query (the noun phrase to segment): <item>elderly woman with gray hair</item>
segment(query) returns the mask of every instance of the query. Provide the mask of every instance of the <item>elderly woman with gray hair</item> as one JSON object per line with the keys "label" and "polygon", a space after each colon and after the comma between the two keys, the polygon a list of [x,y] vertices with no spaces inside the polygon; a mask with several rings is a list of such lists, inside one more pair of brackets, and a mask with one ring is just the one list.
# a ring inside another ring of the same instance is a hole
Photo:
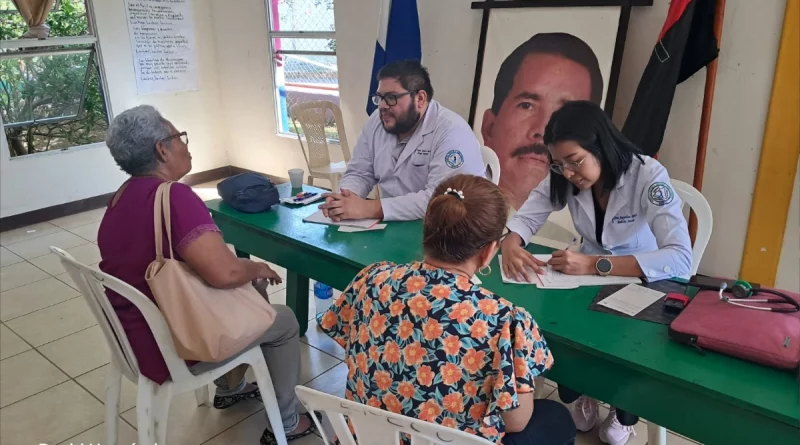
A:
{"label": "elderly woman with gray hair", "polygon": [[[109,204],[98,231],[98,243],[102,258],[100,269],[133,286],[156,302],[145,279],[146,268],[155,258],[154,227],[154,201],[157,188],[163,181],[178,181],[192,169],[187,132],[180,132],[153,107],[142,105],[123,112],[114,119],[107,131],[106,144],[119,167],[131,176],[118,190]],[[202,200],[186,185],[175,183],[170,191],[172,240],[176,258],[185,262],[210,285],[219,288],[234,288],[256,280],[264,279],[274,284],[282,280],[267,264],[235,257],[225,243]],[[313,431],[313,423],[307,415],[298,415],[298,401],[294,392],[300,375],[299,329],[295,316],[287,306],[274,305],[277,315],[274,323],[259,341],[267,363],[270,368],[286,434],[289,440],[303,436]],[[142,374],[160,384],[169,379],[169,372],[152,333],[139,310],[125,298],[109,290],[107,294],[125,330]],[[260,396],[257,386],[245,382],[243,368],[216,380],[215,408],[224,409],[244,400]],[[214,367],[213,363],[188,363],[192,372],[199,373]],[[261,444],[275,443],[274,435],[267,428],[261,438]]]}

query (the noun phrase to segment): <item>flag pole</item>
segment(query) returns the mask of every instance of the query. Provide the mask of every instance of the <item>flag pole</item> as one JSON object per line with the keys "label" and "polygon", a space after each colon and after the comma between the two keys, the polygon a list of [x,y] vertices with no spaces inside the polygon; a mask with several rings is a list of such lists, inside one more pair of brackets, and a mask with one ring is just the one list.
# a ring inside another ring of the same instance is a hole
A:
{"label": "flag pole", "polygon": [[[712,60],[707,66],[705,86],[697,148],[694,174],[693,185],[698,191],[702,191],[703,180],[709,131],[719,56]],[[721,47],[721,38],[723,23],[725,4],[725,0],[716,0],[713,33],[719,47]],[[694,212],[690,210],[689,227],[689,233],[693,245],[695,240],[697,228],[697,220]]]}

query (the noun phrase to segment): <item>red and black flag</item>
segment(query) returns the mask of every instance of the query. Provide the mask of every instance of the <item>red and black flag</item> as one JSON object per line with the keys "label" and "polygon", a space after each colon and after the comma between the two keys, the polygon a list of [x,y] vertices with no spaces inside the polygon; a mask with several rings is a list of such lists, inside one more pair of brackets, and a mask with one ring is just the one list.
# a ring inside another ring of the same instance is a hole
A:
{"label": "red and black flag", "polygon": [[718,56],[719,48],[713,31],[716,0],[672,0],[666,20],[652,54],[640,81],[628,116],[623,128],[623,133],[647,155],[655,156],[658,152],[662,142],[676,87]]}

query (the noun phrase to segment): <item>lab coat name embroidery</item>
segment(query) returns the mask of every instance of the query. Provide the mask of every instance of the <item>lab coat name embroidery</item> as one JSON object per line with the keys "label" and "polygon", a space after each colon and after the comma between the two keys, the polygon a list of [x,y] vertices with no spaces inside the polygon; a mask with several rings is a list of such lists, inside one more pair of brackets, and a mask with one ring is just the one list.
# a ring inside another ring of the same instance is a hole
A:
{"label": "lab coat name embroidery", "polygon": [[674,198],[674,192],[670,185],[663,182],[655,182],[648,188],[648,198],[651,203],[658,206],[664,206],[670,204]]}
{"label": "lab coat name embroidery", "polygon": [[631,215],[614,216],[612,219],[612,224],[616,223],[617,224],[623,224],[636,222],[635,221],[637,214],[633,214]]}
{"label": "lab coat name embroidery", "polygon": [[452,169],[456,169],[462,166],[464,162],[464,158],[462,153],[458,150],[452,150],[447,153],[445,157],[445,161],[446,165]]}

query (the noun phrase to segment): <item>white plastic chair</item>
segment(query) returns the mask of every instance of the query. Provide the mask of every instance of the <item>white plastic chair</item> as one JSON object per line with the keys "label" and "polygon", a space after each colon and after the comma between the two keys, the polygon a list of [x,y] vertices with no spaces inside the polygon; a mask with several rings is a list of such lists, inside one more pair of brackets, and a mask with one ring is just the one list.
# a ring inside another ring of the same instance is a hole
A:
{"label": "white plastic chair", "polygon": [[[318,430],[323,435],[323,441],[327,444],[332,442],[327,438],[320,419],[316,416],[315,411],[325,412],[341,445],[394,445],[399,443],[399,432],[411,436],[411,445],[431,445],[435,444],[448,445],[456,444],[463,445],[491,445],[495,443],[474,435],[444,426],[420,420],[361,404],[317,391],[303,386],[296,386],[296,392],[298,397],[312,415]],[[358,439],[357,444],[344,418],[345,414],[350,419]]]}
{"label": "white plastic chair", "polygon": [[497,186],[499,183],[501,171],[500,166],[499,159],[494,150],[485,146],[481,146],[481,151],[483,162],[486,167],[485,171],[486,173],[486,178],[492,181]]}
{"label": "white plastic chair", "polygon": [[701,192],[689,184],[671,178],[671,182],[681,200],[693,210],[697,218],[697,229],[693,249],[692,275],[696,274],[703,255],[711,236],[713,225],[713,217],[710,205]]}
{"label": "white plastic chair", "polygon": [[[138,445],[166,445],[167,422],[171,397],[189,391],[194,391],[199,406],[210,405],[208,385],[240,364],[249,364],[253,369],[271,426],[280,445],[287,444],[271,378],[260,347],[256,346],[225,362],[221,362],[218,367],[198,375],[193,375],[182,359],[178,357],[168,326],[157,306],[148,298],[132,286],[112,276],[78,262],[69,254],[56,247],[50,247],[51,251],[59,256],[63,266],[80,289],[103,332],[111,352],[111,360],[106,380],[105,421],[107,432],[107,444],[116,445],[117,439],[121,379],[123,375],[137,385],[137,412]],[[171,379],[160,385],[140,374],[137,361],[124,330],[105,292],[105,288],[111,289],[131,302],[141,311],[156,340],[171,375]]]}
{"label": "white plastic chair", "polygon": [[[346,165],[350,160],[350,152],[346,136],[341,110],[335,103],[328,101],[309,101],[292,106],[290,112],[291,119],[294,124],[299,142],[309,170],[309,185],[313,185],[313,179],[328,179],[331,183],[332,191],[337,192],[339,181],[346,170]],[[339,142],[345,161],[339,162],[331,162],[325,127],[328,120],[328,110],[332,113],[339,136]],[[305,147],[300,132],[301,128],[306,142]]]}
{"label": "white plastic chair", "polygon": [[[670,182],[683,202],[693,210],[697,218],[697,229],[692,251],[693,259],[691,275],[696,274],[703,255],[711,236],[713,224],[713,216],[710,206],[702,193],[691,185],[679,180],[671,179]],[[651,422],[648,422],[648,445],[667,445],[667,429]]]}

